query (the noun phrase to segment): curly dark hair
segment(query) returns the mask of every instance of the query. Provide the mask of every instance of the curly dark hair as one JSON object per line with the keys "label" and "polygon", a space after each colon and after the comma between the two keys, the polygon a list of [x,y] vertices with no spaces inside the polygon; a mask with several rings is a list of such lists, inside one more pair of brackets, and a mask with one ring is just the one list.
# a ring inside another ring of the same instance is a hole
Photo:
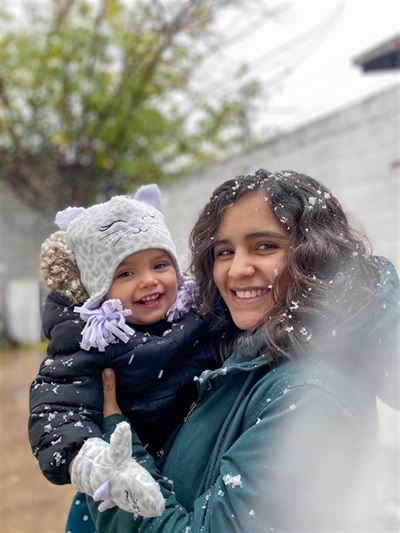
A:
{"label": "curly dark hair", "polygon": [[225,210],[247,194],[259,191],[265,197],[278,221],[290,232],[291,238],[286,267],[276,278],[273,288],[274,310],[256,327],[263,326],[267,345],[275,359],[281,357],[292,358],[309,349],[311,345],[318,350],[325,335],[336,335],[337,329],[342,333],[351,329],[354,317],[366,308],[370,308],[375,296],[380,274],[380,264],[371,254],[371,248],[367,240],[350,227],[346,216],[338,200],[319,182],[305,175],[292,171],[269,172],[260,168],[254,175],[242,175],[225,182],[216,189],[201,213],[190,235],[190,248],[192,256],[190,270],[198,282],[199,310],[210,317],[210,326],[217,340],[219,354],[223,360],[229,355],[234,345],[248,337],[252,332],[242,332],[236,328],[212,278],[213,264],[213,242]]}

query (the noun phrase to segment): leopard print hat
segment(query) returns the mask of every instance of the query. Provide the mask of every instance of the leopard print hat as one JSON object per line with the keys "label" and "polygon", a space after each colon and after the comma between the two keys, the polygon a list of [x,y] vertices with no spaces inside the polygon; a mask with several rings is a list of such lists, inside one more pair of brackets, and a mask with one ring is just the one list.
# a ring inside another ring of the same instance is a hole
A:
{"label": "leopard print hat", "polygon": [[73,254],[73,258],[79,272],[81,283],[88,295],[88,299],[84,302],[84,307],[88,309],[94,309],[98,307],[111,286],[117,266],[127,257],[133,253],[152,248],[165,250],[171,257],[174,263],[178,277],[181,275],[177,258],[176,249],[168,229],[165,224],[163,215],[157,208],[160,203],[161,196],[158,187],[154,184],[140,187],[134,197],[122,196],[116,196],[106,202],[97,204],[87,208],[70,207],[57,213],[55,222],[64,232],[65,247]]}

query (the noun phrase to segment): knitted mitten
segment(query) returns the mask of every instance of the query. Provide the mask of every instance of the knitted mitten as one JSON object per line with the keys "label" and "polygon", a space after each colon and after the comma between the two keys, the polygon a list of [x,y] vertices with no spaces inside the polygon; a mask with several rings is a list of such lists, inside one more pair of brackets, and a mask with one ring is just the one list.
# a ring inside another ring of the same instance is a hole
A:
{"label": "knitted mitten", "polygon": [[71,483],[80,491],[92,496],[95,501],[103,500],[99,507],[99,512],[117,506],[123,510],[145,517],[159,516],[164,510],[165,502],[158,485],[149,473],[132,458],[131,430],[128,422],[121,422],[116,427],[108,443],[99,438],[91,438],[86,441],[75,458],[72,466]]}

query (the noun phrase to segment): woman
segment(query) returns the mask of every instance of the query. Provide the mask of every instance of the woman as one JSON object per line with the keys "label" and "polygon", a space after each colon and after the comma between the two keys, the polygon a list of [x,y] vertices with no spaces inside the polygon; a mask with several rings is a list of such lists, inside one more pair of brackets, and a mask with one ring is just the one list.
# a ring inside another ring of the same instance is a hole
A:
{"label": "woman", "polygon": [[[154,460],[146,451],[133,430],[133,455],[158,481],[166,501],[165,512],[158,518],[142,519],[115,509],[99,514],[95,502],[88,502],[98,532],[206,533],[320,530],[363,530],[371,528],[369,512],[374,494],[373,464],[376,456],[376,394],[396,406],[396,353],[394,342],[398,320],[398,278],[389,262],[371,257],[365,242],[351,230],[341,206],[325,187],[307,176],[287,171],[274,174],[261,170],[252,175],[242,176],[218,186],[191,233],[192,269],[199,286],[199,308],[209,316],[215,349],[223,365],[217,370],[203,372],[198,381],[198,399],[174,438],[170,439],[161,458]],[[104,432],[109,436],[124,418],[120,415],[113,395],[114,383],[112,374],[106,380]]]}

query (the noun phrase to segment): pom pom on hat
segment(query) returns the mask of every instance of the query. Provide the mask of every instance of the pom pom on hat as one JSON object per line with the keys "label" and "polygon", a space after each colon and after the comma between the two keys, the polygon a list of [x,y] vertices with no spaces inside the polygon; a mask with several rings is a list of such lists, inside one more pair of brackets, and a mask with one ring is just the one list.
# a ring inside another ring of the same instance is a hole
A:
{"label": "pom pom on hat", "polygon": [[74,304],[81,304],[87,300],[89,296],[82,284],[80,278],[80,273],[76,264],[72,251],[66,246],[65,239],[65,231],[57,231],[49,236],[43,243],[41,247],[40,260],[40,265],[41,277],[48,288],[64,296]]}

